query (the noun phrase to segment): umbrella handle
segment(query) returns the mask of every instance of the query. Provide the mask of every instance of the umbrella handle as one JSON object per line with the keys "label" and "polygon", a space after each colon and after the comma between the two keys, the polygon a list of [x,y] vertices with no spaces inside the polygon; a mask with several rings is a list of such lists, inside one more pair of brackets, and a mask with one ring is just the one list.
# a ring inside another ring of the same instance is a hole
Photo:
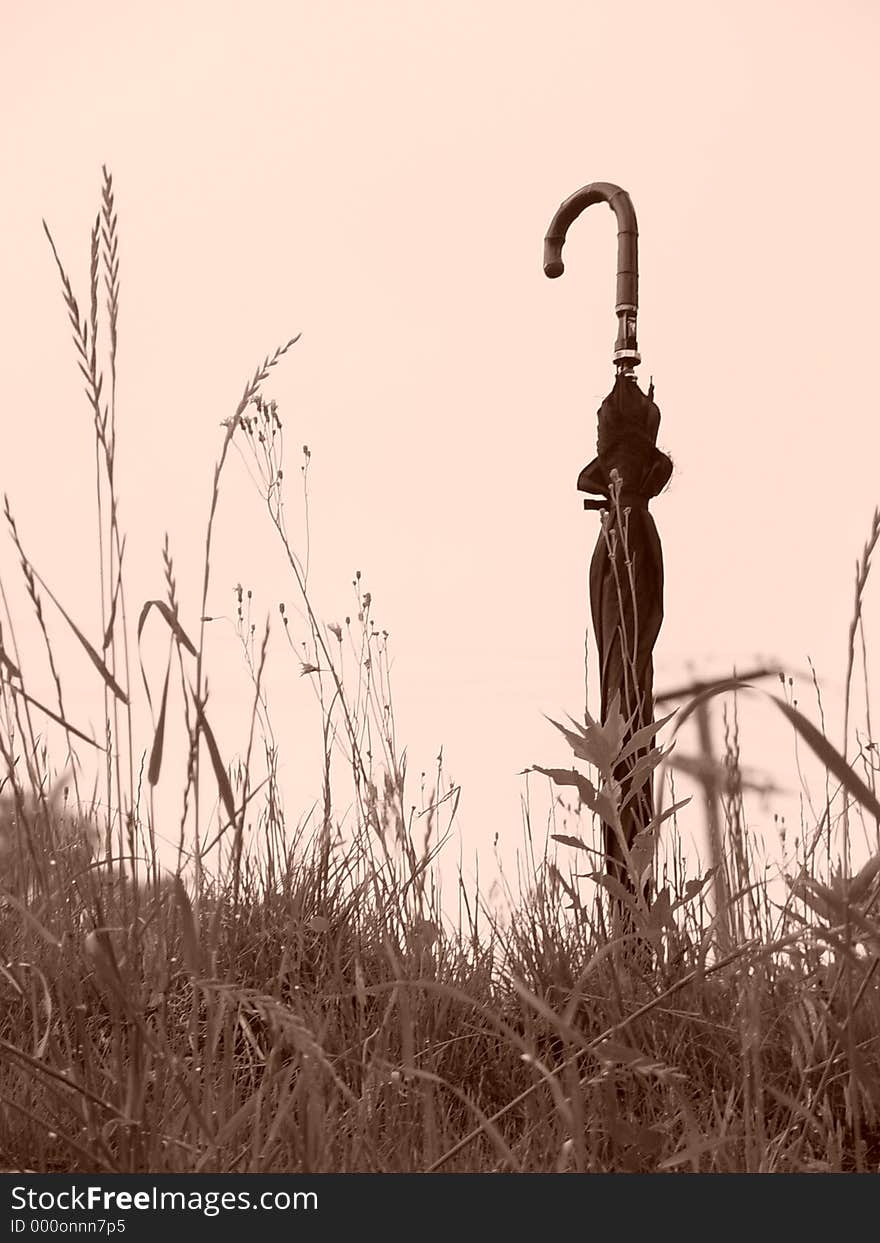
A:
{"label": "umbrella handle", "polygon": [[641,361],[636,336],[638,301],[638,230],[635,212],[628,193],[613,183],[596,182],[579,189],[562,203],[552,220],[544,240],[544,272],[550,278],[556,278],[564,272],[564,264],[561,256],[568,228],[587,207],[598,202],[607,202],[615,213],[618,224],[618,252],[616,298],[616,312],[618,319],[618,332],[613,359],[618,372],[634,379],[633,370]]}

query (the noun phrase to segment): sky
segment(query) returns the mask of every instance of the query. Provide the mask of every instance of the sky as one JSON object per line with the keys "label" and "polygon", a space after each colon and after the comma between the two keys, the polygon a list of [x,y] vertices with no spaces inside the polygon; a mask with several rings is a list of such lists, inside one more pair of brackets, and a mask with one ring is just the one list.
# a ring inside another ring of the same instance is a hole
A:
{"label": "sky", "polygon": [[[867,2],[610,3],[508,0],[352,0],[15,5],[6,2],[0,83],[4,223],[0,243],[4,441],[2,482],[35,565],[93,638],[98,638],[93,460],[88,420],[43,217],[82,296],[87,288],[88,240],[105,162],[113,172],[121,236],[119,475],[133,606],[162,592],[162,539],[171,538],[185,626],[197,629],[204,535],[214,461],[245,382],[268,351],[303,333],[266,388],[284,418],[292,467],[309,445],[310,586],[317,614],[328,623],[351,613],[356,569],[389,636],[398,733],[416,776],[439,752],[461,791],[456,856],[515,848],[521,837],[522,768],[571,762],[546,718],[583,709],[587,568],[598,528],[574,486],[594,450],[596,409],[613,381],[615,230],[609,211],[595,206],[571,228],[562,280],[542,275],[542,238],[559,203],[584,183],[612,180],[630,192],[640,222],[640,379],[653,376],[662,417],[659,444],[676,463],[671,486],[651,504],[666,555],[666,617],[655,655],[656,688],[776,662],[795,675],[798,702],[816,716],[807,662],[815,664],[831,735],[841,744],[842,696],[854,569],[879,498],[876,399],[865,392],[878,330],[877,7]],[[223,483],[209,613],[232,616],[235,582],[251,587],[257,619],[296,598],[247,475],[236,459]],[[282,779],[293,820],[320,793],[314,699],[296,661],[275,643],[266,684],[282,739]],[[215,726],[229,758],[243,746],[241,659],[232,625],[209,630]],[[793,737],[763,704],[743,708],[744,757],[790,791],[784,811],[799,814]],[[81,652],[69,648],[65,678],[85,703],[94,679]],[[3,583],[14,593],[15,555],[0,549]],[[771,833],[773,801],[753,807],[755,825]],[[865,613],[869,652],[878,605],[869,585]],[[35,655],[34,685],[51,686]]]}

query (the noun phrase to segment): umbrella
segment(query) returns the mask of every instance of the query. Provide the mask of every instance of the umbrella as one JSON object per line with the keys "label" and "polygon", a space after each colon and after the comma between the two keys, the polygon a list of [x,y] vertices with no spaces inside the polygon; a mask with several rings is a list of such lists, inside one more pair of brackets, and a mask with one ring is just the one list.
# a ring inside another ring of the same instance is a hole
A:
{"label": "umbrella", "polygon": [[[663,566],[661,542],[647,503],[665,487],[672,473],[672,460],[655,447],[661,414],[653,399],[653,381],[645,394],[638,386],[633,370],[641,361],[635,336],[638,304],[638,233],[635,213],[628,193],[612,183],[595,182],[577,191],[559,206],[545,238],[544,271],[549,278],[559,277],[564,269],[561,253],[569,226],[590,204],[608,202],[618,221],[617,315],[619,328],[613,356],[616,373],[613,388],[598,409],[597,456],[579,473],[577,489],[602,499],[584,501],[584,508],[602,510],[602,527],[592,558],[589,578],[592,621],[599,656],[602,724],[619,709],[626,722],[621,752],[637,731],[653,722],[653,651],[663,619]],[[649,826],[655,814],[650,777],[626,804],[633,781],[633,771],[651,747],[650,738],[614,769],[613,776],[621,784],[621,828],[628,848],[637,833]],[[625,863],[625,852],[615,830],[607,823],[603,832],[607,872],[633,892],[635,886]]]}

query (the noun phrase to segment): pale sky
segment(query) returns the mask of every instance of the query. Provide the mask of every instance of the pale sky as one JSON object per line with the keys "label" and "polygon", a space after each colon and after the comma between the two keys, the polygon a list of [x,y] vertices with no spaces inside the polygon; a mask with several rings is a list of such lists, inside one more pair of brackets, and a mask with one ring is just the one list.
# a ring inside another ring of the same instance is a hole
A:
{"label": "pale sky", "polygon": [[[62,300],[40,220],[45,215],[81,298],[86,297],[88,238],[105,161],[114,173],[121,238],[119,433],[122,521],[129,533],[130,611],[162,591],[160,547],[167,529],[175,556],[185,626],[197,630],[202,545],[214,460],[245,381],[265,354],[298,331],[304,334],[265,391],[280,402],[294,490],[299,445],[310,445],[313,603],[327,622],[352,612],[351,577],[360,568],[380,625],[390,630],[398,729],[415,777],[443,747],[449,771],[462,787],[458,826],[467,856],[499,834],[511,848],[519,841],[521,768],[570,761],[544,717],[582,708],[588,566],[598,527],[574,488],[578,472],[594,454],[596,408],[613,381],[615,226],[607,207],[593,207],[571,228],[562,280],[543,277],[542,238],[559,202],[588,181],[614,181],[631,193],[640,225],[642,387],[653,374],[663,419],[659,443],[676,462],[671,487],[651,504],[666,554],[666,619],[655,655],[657,689],[766,660],[804,671],[811,656],[821,678],[832,737],[840,742],[841,698],[854,566],[879,497],[876,397],[865,395],[878,329],[877,7],[870,3],[632,3],[387,0],[12,4],[5,0],[0,85],[4,221],[0,243],[5,427],[2,481],[35,564],[97,641],[92,440]],[[293,598],[248,478],[235,462],[223,488],[210,612],[232,614],[235,581],[254,588],[256,617]],[[269,697],[279,723],[291,821],[318,795],[317,725],[308,684],[278,642],[270,664]],[[235,706],[236,644],[230,629],[211,630],[215,716],[230,759],[245,741]],[[794,783],[791,737],[762,706],[746,713],[745,758]],[[83,657],[71,650],[69,685],[94,684]],[[14,582],[14,555],[0,552],[4,584]],[[876,590],[868,589],[868,643],[877,615]]]}

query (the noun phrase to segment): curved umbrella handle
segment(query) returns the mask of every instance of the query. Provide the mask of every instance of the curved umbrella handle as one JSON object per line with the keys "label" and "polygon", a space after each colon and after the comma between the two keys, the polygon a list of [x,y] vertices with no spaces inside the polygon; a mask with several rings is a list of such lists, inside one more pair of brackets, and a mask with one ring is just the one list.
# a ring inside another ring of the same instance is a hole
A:
{"label": "curved umbrella handle", "polygon": [[565,270],[561,254],[569,226],[589,206],[598,202],[607,202],[615,213],[618,224],[618,251],[616,305],[618,332],[613,358],[617,371],[633,379],[632,371],[641,361],[636,338],[636,328],[638,305],[638,230],[635,212],[628,193],[613,183],[597,182],[581,188],[563,202],[554,216],[545,237],[544,258],[544,272],[550,278],[557,278]]}

